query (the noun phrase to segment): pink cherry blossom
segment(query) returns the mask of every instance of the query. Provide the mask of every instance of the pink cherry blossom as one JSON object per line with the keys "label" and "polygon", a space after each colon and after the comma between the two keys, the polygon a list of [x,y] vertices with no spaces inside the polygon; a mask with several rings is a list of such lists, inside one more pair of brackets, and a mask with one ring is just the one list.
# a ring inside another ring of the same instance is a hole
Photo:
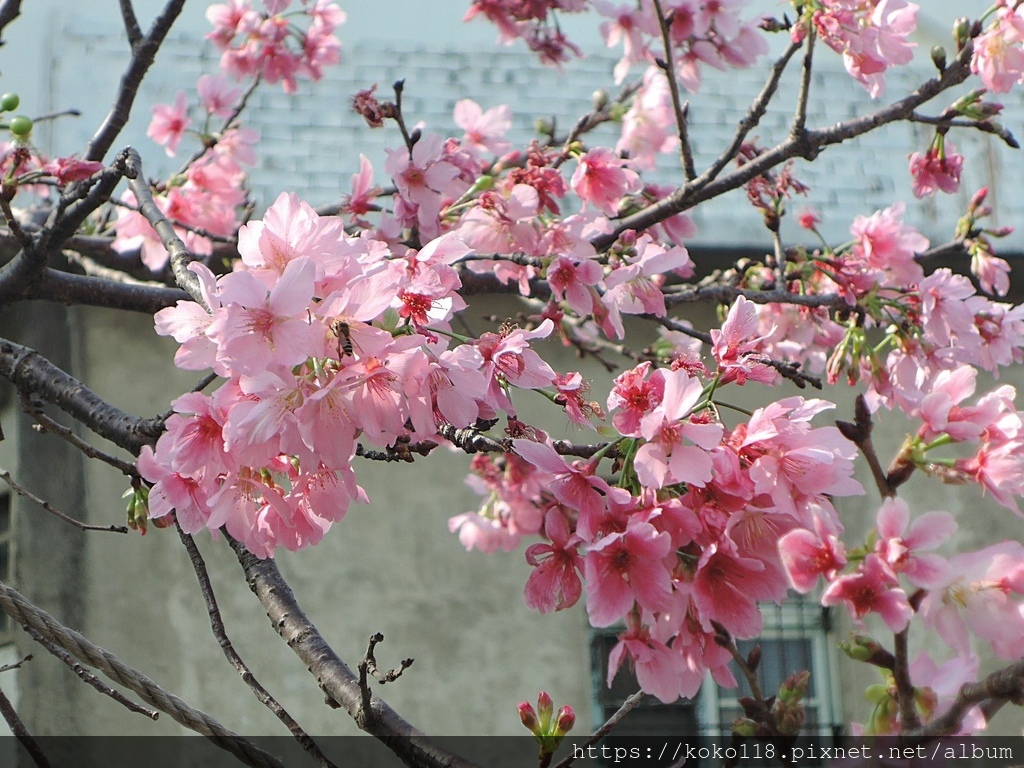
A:
{"label": "pink cherry blossom", "polygon": [[855,620],[859,620],[870,613],[878,613],[892,632],[899,632],[906,628],[913,613],[905,592],[897,586],[898,581],[878,555],[870,554],[863,561],[856,572],[839,577],[828,586],[822,596],[822,605],[829,606],[845,602]]}
{"label": "pink cherry blossom", "polygon": [[937,555],[919,553],[935,548],[951,537],[956,530],[957,526],[952,516],[945,512],[930,512],[920,516],[913,523],[909,522],[910,515],[907,503],[901,499],[891,498],[885,500],[877,515],[877,529],[879,538],[875,545],[875,551],[895,574],[905,574],[910,583],[922,588],[932,588],[941,583],[946,576],[948,566],[945,559]]}
{"label": "pink cherry blossom", "polygon": [[610,626],[627,614],[636,602],[648,610],[655,611],[668,607],[672,589],[669,569],[664,566],[664,559],[672,547],[668,533],[660,533],[649,523],[631,520],[624,533],[610,533],[587,546],[585,561],[587,608],[591,623],[598,627]]}
{"label": "pink cherry blossom", "polygon": [[179,144],[191,122],[188,116],[188,105],[184,91],[177,91],[173,105],[160,104],[152,108],[153,117],[147,130],[147,136],[165,147],[166,154],[171,157],[175,156]]}
{"label": "pink cherry blossom", "polygon": [[551,544],[539,543],[529,546],[525,553],[526,560],[534,569],[527,581],[524,590],[527,605],[542,613],[562,610],[574,606],[582,594],[581,574],[583,570],[583,559],[577,549],[582,540],[579,536],[570,533],[569,525],[562,511],[555,507],[545,514],[544,531]]}
{"label": "pink cherry blossom", "polygon": [[511,143],[504,139],[504,134],[511,128],[512,118],[510,107],[502,105],[483,111],[479,104],[469,99],[463,99],[456,103],[454,111],[454,123],[465,131],[462,145],[475,154],[486,152],[495,155],[501,155],[511,147]]}
{"label": "pink cherry blossom", "polygon": [[612,216],[617,215],[619,203],[625,195],[640,190],[640,180],[635,172],[625,167],[627,161],[620,158],[607,148],[598,147],[591,150],[579,158],[578,165],[570,181],[571,189],[587,204],[592,204],[607,215]]}
{"label": "pink cherry blossom", "polygon": [[910,160],[910,172],[913,178],[913,194],[919,198],[934,194],[937,189],[947,193],[956,192],[959,188],[964,159],[962,155],[958,154],[951,142],[945,141],[942,148],[931,147],[924,155],[917,153],[912,154]]}

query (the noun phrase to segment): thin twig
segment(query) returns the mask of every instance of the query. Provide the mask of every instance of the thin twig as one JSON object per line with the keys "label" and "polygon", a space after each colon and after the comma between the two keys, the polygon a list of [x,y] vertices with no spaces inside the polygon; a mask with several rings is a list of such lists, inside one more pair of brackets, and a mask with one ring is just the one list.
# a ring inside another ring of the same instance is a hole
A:
{"label": "thin twig", "polygon": [[137,477],[138,474],[134,464],[107,453],[89,444],[76,435],[73,430],[57,422],[46,414],[42,409],[42,403],[31,399],[26,393],[22,393],[23,408],[27,414],[37,421],[40,431],[49,432],[62,438],[83,453],[87,457],[100,460],[114,467],[129,477]]}
{"label": "thin twig", "polygon": [[908,639],[908,629],[894,633],[894,656],[893,677],[902,730],[914,730],[920,727],[921,722],[916,709],[913,684],[910,679],[909,666]]}
{"label": "thin twig", "polygon": [[84,682],[102,694],[110,698],[130,711],[145,716],[154,721],[159,719],[159,712],[141,705],[133,701],[117,690],[106,684],[79,663],[70,653],[46,639],[41,634],[31,627],[26,625],[24,629],[35,641],[41,645],[52,655],[67,666]]}
{"label": "thin twig", "polygon": [[7,225],[10,231],[21,244],[23,248],[30,249],[34,247],[34,242],[32,237],[23,230],[14,214],[9,202],[0,190],[0,210],[3,214]]}
{"label": "thin twig", "polygon": [[0,468],[0,478],[18,494],[36,504],[51,514],[68,523],[84,531],[94,531],[113,532],[127,534],[129,530],[126,526],[103,526],[87,524],[73,518],[60,511],[44,500],[33,494],[13,480],[8,470]]}
{"label": "thin twig", "polygon": [[626,699],[619,709],[585,741],[552,768],[568,768],[576,758],[576,754],[586,754],[589,747],[595,744],[602,738],[612,731],[621,720],[641,702],[646,695],[642,690],[639,690]]}
{"label": "thin twig", "polygon": [[815,29],[813,24],[810,24],[806,36],[806,48],[802,62],[801,79],[796,108],[790,134],[795,137],[801,136],[805,129],[812,74],[813,49],[815,40]]}
{"label": "thin twig", "polygon": [[0,666],[0,673],[15,670],[21,668],[24,664],[33,659],[33,654],[28,654],[17,662]]}
{"label": "thin twig", "polygon": [[133,46],[131,59],[122,76],[118,92],[111,109],[89,143],[84,153],[84,160],[102,160],[129,119],[131,109],[143,79],[171,27],[183,8],[185,0],[169,0],[151,26],[147,34]]}
{"label": "thin twig", "polygon": [[871,436],[873,429],[873,424],[871,413],[863,394],[857,396],[855,407],[855,422],[836,421],[837,426],[843,436],[850,440],[858,447],[868,464],[880,495],[884,498],[890,498],[895,496],[895,492],[885,471],[882,467],[875,450]]}
{"label": "thin twig", "polygon": [[212,632],[227,659],[259,701],[271,711],[288,729],[296,740],[321,768],[337,768],[323,753],[314,741],[284,708],[259,682],[237,652],[227,635],[223,620],[219,609],[205,562],[192,537],[184,532],[176,520],[176,527],[194,570],[207,608]]}
{"label": "thin twig", "polygon": [[133,50],[143,37],[143,33],[140,27],[132,5],[132,0],[119,0],[121,13],[128,40]]}
{"label": "thin twig", "polygon": [[663,11],[660,0],[652,0],[659,23],[665,54],[665,60],[656,59],[659,68],[663,70],[668,81],[680,145],[680,159],[687,182],[692,180],[697,176],[691,147],[689,141],[687,116],[688,106],[681,102],[672,49],[670,31],[668,21]]}
{"label": "thin twig", "polygon": [[38,768],[53,768],[38,742],[29,732],[24,723],[20,718],[7,696],[0,689],[0,712],[14,735],[26,750],[33,761]]}

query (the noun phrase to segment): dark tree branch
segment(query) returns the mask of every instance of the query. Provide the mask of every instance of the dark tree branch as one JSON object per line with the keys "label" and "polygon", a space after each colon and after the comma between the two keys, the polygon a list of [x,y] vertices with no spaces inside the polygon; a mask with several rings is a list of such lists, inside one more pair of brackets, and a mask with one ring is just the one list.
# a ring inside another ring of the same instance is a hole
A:
{"label": "dark tree branch", "polygon": [[80,664],[74,657],[65,650],[46,639],[30,626],[24,625],[23,629],[37,642],[45,648],[49,653],[69,667],[81,680],[102,694],[107,696],[130,711],[143,715],[154,721],[159,720],[159,712],[141,705],[129,699],[120,692],[104,683]]}
{"label": "dark tree branch", "polygon": [[893,677],[902,730],[914,730],[920,727],[921,722],[916,709],[913,684],[910,678],[909,665],[908,638],[908,629],[894,633],[894,654]]}
{"label": "dark tree branch", "polygon": [[381,699],[372,696],[371,703],[372,717],[359,719],[363,703],[358,678],[330,647],[304,613],[272,559],[261,560],[247,550],[243,544],[227,537],[246,576],[249,586],[266,610],[272,626],[308,668],[331,703],[343,707],[360,726],[392,750],[406,765],[430,768],[475,768],[473,764],[441,748],[402,718]]}
{"label": "dark tree branch", "polygon": [[101,531],[127,534],[129,529],[125,526],[103,526],[87,524],[73,518],[62,512],[46,501],[35,495],[13,480],[8,470],[0,467],[0,479],[19,495],[31,501],[49,513],[55,516],[63,521],[84,531]]}
{"label": "dark tree branch", "polygon": [[203,298],[198,277],[186,268],[194,259],[164,214],[155,203],[149,184],[143,176],[142,161],[135,149],[129,148],[125,165],[130,187],[139,205],[139,210],[157,233],[169,255],[171,268],[177,284],[191,296],[193,300],[209,312],[210,310]]}
{"label": "dark tree branch", "polygon": [[[6,27],[16,18],[20,15],[21,0],[4,0],[0,5],[0,35],[1,37]],[[0,46],[4,41],[0,40]]]}
{"label": "dark tree branch", "polygon": [[711,165],[694,183],[710,182],[732,161],[749,134],[758,124],[766,112],[769,104],[776,93],[782,76],[789,62],[800,47],[799,43],[791,42],[781,56],[773,63],[767,80],[761,91],[751,104],[747,112],[737,125],[736,130],[728,146]]}
{"label": "dark tree branch", "polygon": [[612,232],[595,238],[592,243],[598,251],[604,251],[626,230],[642,231],[700,203],[741,187],[752,179],[793,158],[802,157],[812,161],[826,147],[851,139],[890,123],[909,118],[916,108],[967,79],[971,71],[970,66],[973,44],[967,44],[959,53],[957,58],[939,77],[928,80],[908,96],[876,111],[826,128],[806,131],[799,137],[789,137],[779,144],[721,178],[717,178],[713,172],[721,158],[703,174],[647,208],[618,220]]}
{"label": "dark tree branch", "polygon": [[296,740],[321,768],[337,768],[334,764],[326,757],[314,741],[284,708],[259,682],[237,652],[227,635],[225,626],[219,609],[205,562],[192,537],[182,531],[180,524],[176,523],[176,527],[194,570],[208,611],[212,632],[229,662],[259,701],[271,711],[288,729]]}
{"label": "dark tree branch", "polygon": [[0,712],[14,735],[22,745],[38,768],[53,768],[38,742],[30,733],[24,723],[19,716],[7,696],[0,689]]}
{"label": "dark tree branch", "polygon": [[656,63],[666,76],[670,91],[678,137],[680,141],[680,159],[687,182],[693,180],[696,176],[695,164],[689,139],[687,114],[689,105],[681,103],[678,81],[676,74],[668,20],[664,14],[660,0],[652,0],[659,24],[665,55],[665,60],[656,59]]}
{"label": "dark tree branch", "polygon": [[973,706],[981,706],[984,711],[995,713],[1003,703],[1011,703],[1019,706],[1024,705],[1024,659],[994,672],[977,682],[963,685],[949,709],[942,715],[915,729],[906,735],[912,737],[937,737],[955,734],[961,726],[964,717]]}
{"label": "dark tree branch", "polygon": [[857,396],[855,407],[855,422],[836,421],[837,427],[844,436],[858,447],[868,464],[880,495],[884,498],[891,498],[895,496],[895,490],[891,485],[885,471],[882,467],[875,450],[871,436],[873,429],[873,424],[871,413],[863,394]]}
{"label": "dark tree branch", "polygon": [[119,0],[120,8],[123,21],[128,40],[133,50],[143,40],[143,33],[140,27],[133,8],[132,0]]}
{"label": "dark tree branch", "polygon": [[811,85],[813,51],[816,33],[814,25],[810,24],[806,34],[805,49],[802,65],[801,78],[794,118],[791,130],[791,136],[798,139],[805,131],[809,96]]}
{"label": "dark tree branch", "polygon": [[157,53],[172,25],[182,10],[185,0],[169,0],[163,10],[153,23],[148,33],[132,47],[132,57],[122,76],[118,92],[112,108],[84,151],[84,159],[96,161],[102,160],[127,122],[136,96],[144,76],[154,61]]}
{"label": "dark tree branch", "polygon": [[40,299],[67,305],[79,305],[96,306],[144,313],[151,315],[164,308],[174,306],[177,302],[191,299],[184,291],[174,288],[134,283],[121,283],[94,276],[72,274],[50,268],[46,270],[38,283],[30,286],[8,300]]}
{"label": "dark tree branch", "polygon": [[153,444],[163,429],[163,421],[156,419],[142,419],[128,414],[106,402],[76,379],[33,350],[5,339],[0,339],[0,376],[10,381],[19,392],[34,393],[42,399],[55,405],[97,434],[134,453],[138,452],[143,445]]}

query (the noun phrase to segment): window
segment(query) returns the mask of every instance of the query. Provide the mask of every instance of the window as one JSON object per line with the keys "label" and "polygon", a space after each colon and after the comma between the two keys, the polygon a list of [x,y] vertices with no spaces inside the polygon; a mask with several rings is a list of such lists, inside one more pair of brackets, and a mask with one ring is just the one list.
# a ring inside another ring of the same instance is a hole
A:
{"label": "window", "polygon": [[[830,613],[814,600],[792,594],[783,606],[767,604],[761,607],[764,624],[762,635],[757,640],[739,641],[738,648],[746,656],[755,645],[761,645],[762,656],[758,671],[762,690],[766,696],[772,695],[789,674],[806,669],[811,671],[810,687],[804,701],[807,719],[802,734],[828,740],[838,736],[841,730],[839,700],[835,684],[838,678],[830,646]],[[702,737],[708,741],[719,741],[723,735],[728,737],[734,720],[744,715],[737,699],[751,694],[743,674],[734,668],[734,674],[740,684],[736,689],[720,689],[708,675],[696,699],[664,705],[649,696],[623,719],[609,737],[602,742],[610,747],[629,744],[639,738],[677,734],[686,736],[696,744]],[[610,689],[606,684],[608,655],[616,643],[619,629],[613,628],[595,631],[592,643],[592,659],[598,716],[603,724],[639,686],[627,664],[622,665]],[[701,766],[712,764],[708,761],[701,761]]]}

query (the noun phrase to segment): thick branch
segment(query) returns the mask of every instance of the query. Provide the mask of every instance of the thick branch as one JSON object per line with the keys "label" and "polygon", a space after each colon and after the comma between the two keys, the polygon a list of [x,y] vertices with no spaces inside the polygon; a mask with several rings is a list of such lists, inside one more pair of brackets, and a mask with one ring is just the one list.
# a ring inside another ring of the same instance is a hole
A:
{"label": "thick branch", "polygon": [[1024,705],[1024,659],[990,674],[978,682],[962,685],[954,702],[943,715],[910,732],[907,736],[916,737],[939,737],[957,733],[965,716],[972,707],[980,705],[988,711],[998,709],[998,705],[1008,702],[1018,705]]}
{"label": "thick branch", "polygon": [[146,36],[133,46],[131,61],[123,74],[114,104],[98,130],[89,143],[83,155],[86,160],[102,160],[127,122],[134,101],[144,76],[154,61],[157,53],[172,25],[183,8],[185,0],[169,0],[161,13],[154,21]]}
{"label": "thick branch", "polygon": [[371,699],[372,717],[360,717],[362,695],[357,676],[334,652],[302,610],[273,559],[259,560],[239,542],[228,539],[245,573],[249,586],[266,610],[273,627],[308,668],[330,701],[344,708],[360,726],[387,746],[408,765],[432,768],[474,768],[473,764],[439,747],[377,697]]}
{"label": "thick branch", "polygon": [[143,445],[152,444],[163,430],[162,422],[132,416],[109,404],[76,379],[30,348],[0,338],[0,376],[10,381],[21,392],[34,393],[44,400],[57,406],[97,434],[136,454]]}
{"label": "thick branch", "polygon": [[187,268],[194,258],[176,232],[168,219],[155,203],[149,184],[144,178],[141,157],[130,147],[127,151],[126,169],[130,187],[139,205],[139,210],[156,232],[168,253],[172,272],[178,285],[190,295],[193,300],[209,311],[201,292],[199,278]]}

